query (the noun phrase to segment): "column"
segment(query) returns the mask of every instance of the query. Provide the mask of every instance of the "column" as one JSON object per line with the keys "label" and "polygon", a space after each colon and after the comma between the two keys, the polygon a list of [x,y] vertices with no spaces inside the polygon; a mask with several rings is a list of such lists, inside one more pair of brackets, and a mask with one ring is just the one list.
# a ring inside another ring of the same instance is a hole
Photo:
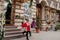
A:
{"label": "column", "polygon": [[44,31],[46,27],[45,15],[45,7],[42,7],[42,25]]}

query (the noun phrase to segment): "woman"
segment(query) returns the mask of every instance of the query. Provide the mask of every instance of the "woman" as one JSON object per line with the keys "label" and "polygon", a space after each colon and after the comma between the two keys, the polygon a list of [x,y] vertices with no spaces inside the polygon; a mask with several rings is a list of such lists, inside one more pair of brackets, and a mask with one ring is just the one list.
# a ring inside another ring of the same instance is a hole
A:
{"label": "woman", "polygon": [[31,33],[30,26],[29,19],[26,19],[26,24],[25,22],[26,30],[26,39],[29,40],[28,35],[29,33],[31,37]]}
{"label": "woman", "polygon": [[36,27],[36,20],[34,18],[31,24],[32,31],[34,31]]}
{"label": "woman", "polygon": [[31,37],[31,33],[30,26],[29,19],[26,19],[26,23],[25,21],[22,25],[23,28],[25,28],[25,32],[22,33],[25,33],[26,31],[26,39],[29,40],[28,35],[29,33]]}
{"label": "woman", "polygon": [[35,28],[36,26],[36,22],[34,18],[31,24],[31,28]]}

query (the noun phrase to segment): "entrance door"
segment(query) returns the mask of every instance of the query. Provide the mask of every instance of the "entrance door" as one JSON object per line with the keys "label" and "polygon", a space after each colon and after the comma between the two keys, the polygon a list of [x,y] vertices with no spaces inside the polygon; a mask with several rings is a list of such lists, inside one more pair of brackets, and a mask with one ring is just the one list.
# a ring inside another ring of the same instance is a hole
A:
{"label": "entrance door", "polygon": [[13,19],[15,19],[11,17],[15,15],[12,15],[12,3],[10,1],[7,6],[7,9],[5,15],[5,21],[6,19],[5,24],[8,25],[13,25],[14,24],[12,20]]}

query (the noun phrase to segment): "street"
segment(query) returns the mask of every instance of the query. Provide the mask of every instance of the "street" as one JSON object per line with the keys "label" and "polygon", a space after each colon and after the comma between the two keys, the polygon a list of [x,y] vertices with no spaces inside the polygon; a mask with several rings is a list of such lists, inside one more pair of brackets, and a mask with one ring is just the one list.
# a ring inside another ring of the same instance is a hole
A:
{"label": "street", "polygon": [[[60,31],[52,31],[44,32],[46,31],[42,31],[39,33],[32,33],[32,36],[28,38],[31,40],[60,40]],[[26,37],[21,37],[23,38],[13,39],[11,40],[26,40]]]}

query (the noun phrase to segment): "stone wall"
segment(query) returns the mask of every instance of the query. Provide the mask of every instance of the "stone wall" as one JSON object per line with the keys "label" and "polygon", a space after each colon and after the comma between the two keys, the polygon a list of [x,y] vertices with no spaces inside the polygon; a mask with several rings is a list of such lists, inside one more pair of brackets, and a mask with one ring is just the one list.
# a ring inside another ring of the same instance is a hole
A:
{"label": "stone wall", "polygon": [[[24,5],[25,5],[25,3],[29,4],[30,1],[26,1],[27,2],[21,3],[16,1],[16,5],[15,5],[15,19],[14,19],[14,22],[16,26],[21,26],[21,22],[24,20],[24,17],[26,17],[24,16],[25,15],[25,6]],[[30,17],[31,18],[30,21],[32,21],[32,18],[36,18],[36,1],[35,0],[33,0],[32,7],[30,9],[31,10],[31,14],[30,14],[31,16]],[[19,17],[17,17],[18,15]],[[19,17],[20,17],[20,18]]]}
{"label": "stone wall", "polygon": [[3,5],[4,1],[5,0],[0,0],[0,25],[1,27],[1,23],[4,19],[4,3]]}

